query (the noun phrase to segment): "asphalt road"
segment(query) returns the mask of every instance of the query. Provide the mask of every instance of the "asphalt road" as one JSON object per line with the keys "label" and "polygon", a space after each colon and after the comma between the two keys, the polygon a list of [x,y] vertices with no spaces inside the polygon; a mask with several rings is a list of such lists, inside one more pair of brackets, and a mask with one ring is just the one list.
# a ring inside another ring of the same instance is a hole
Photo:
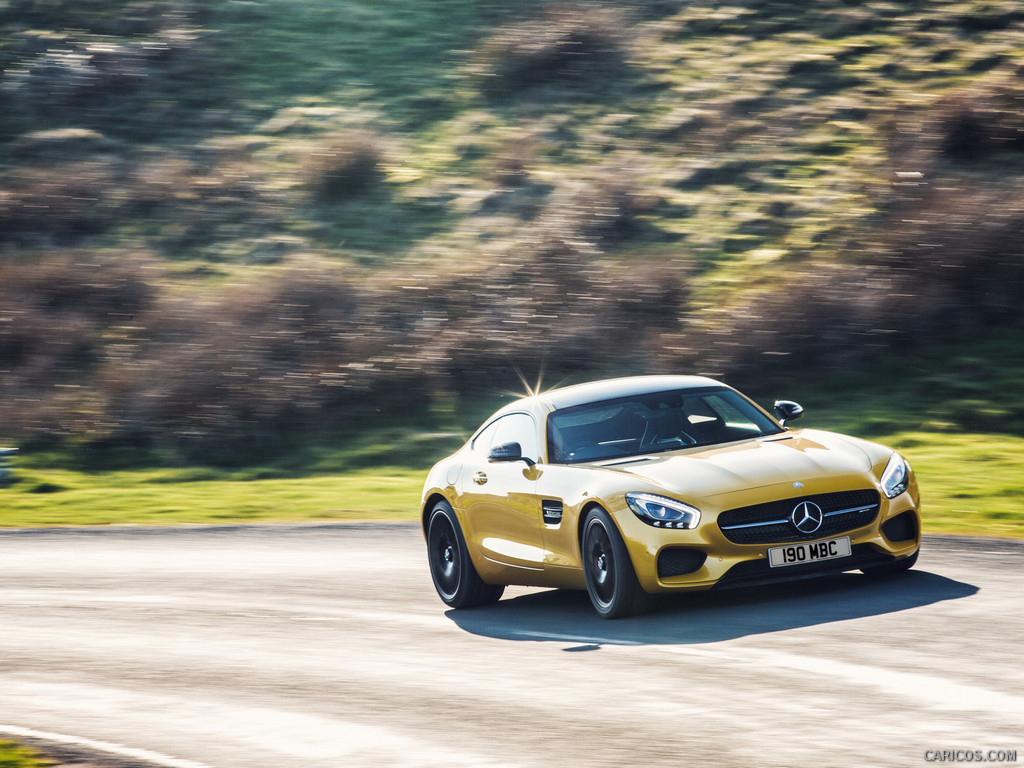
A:
{"label": "asphalt road", "polygon": [[584,593],[511,589],[496,607],[450,613],[432,591],[421,535],[413,525],[76,530],[0,532],[0,735],[45,732],[181,768],[337,768],[341,766],[603,767],[640,766],[928,766],[928,750],[1016,750],[1019,764],[1024,756],[1024,543],[928,537],[916,571],[881,582],[853,573],[825,581],[673,598],[645,617],[608,623],[594,616]]}

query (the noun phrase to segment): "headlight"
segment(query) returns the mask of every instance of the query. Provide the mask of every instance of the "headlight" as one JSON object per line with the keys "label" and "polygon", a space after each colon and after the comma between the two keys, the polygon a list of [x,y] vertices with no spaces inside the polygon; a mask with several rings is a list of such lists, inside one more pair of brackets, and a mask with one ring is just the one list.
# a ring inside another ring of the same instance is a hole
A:
{"label": "headlight", "polygon": [[655,527],[665,528],[694,529],[700,520],[700,510],[679,501],[656,495],[645,493],[627,493],[625,497],[630,509],[643,521]]}
{"label": "headlight", "polygon": [[897,453],[893,453],[881,478],[882,488],[888,498],[892,499],[906,491],[909,484],[909,467],[905,460]]}

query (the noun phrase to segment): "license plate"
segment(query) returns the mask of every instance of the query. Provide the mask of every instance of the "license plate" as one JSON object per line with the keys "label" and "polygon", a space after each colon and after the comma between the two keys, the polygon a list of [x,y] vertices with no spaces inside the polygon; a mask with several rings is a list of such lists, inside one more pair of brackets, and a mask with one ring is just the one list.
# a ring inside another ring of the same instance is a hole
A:
{"label": "license plate", "polygon": [[814,542],[797,543],[768,549],[770,567],[776,567],[803,564],[846,557],[851,555],[851,545],[849,537],[841,537],[832,539]]}

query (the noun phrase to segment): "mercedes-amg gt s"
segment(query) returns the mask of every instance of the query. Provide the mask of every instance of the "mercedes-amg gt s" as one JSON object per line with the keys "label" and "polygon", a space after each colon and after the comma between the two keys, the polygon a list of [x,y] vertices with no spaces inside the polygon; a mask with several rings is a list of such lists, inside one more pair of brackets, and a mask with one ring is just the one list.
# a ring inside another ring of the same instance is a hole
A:
{"label": "mercedes-amg gt s", "polygon": [[433,466],[423,493],[422,521],[432,579],[443,602],[458,609],[497,601],[509,584],[586,589],[598,614],[611,619],[640,612],[653,594],[783,581],[853,570],[879,575],[912,568],[920,546],[920,501],[914,473],[905,459],[892,450],[868,441],[819,430],[789,428],[803,410],[793,401],[776,402],[773,416],[734,389],[706,377],[648,376],[608,380],[556,389],[510,403],[487,420],[461,450]]}

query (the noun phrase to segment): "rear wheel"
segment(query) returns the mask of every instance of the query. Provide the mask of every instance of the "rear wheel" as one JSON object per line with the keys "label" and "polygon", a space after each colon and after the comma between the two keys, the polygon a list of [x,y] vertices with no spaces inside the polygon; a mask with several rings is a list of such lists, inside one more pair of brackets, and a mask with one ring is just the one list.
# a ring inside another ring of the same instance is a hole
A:
{"label": "rear wheel", "polygon": [[861,569],[863,573],[869,576],[882,576],[904,572],[910,570],[916,563],[919,555],[920,549],[908,557],[883,565]]}
{"label": "rear wheel", "polygon": [[585,579],[589,596],[595,609],[600,616],[611,619],[634,615],[646,609],[649,604],[649,597],[639,584],[625,544],[615,525],[606,511],[600,508],[593,508],[585,517],[583,532],[583,552]]}
{"label": "rear wheel", "polygon": [[443,602],[454,608],[466,608],[493,603],[499,600],[504,590],[504,585],[488,585],[481,579],[470,558],[458,520],[448,502],[441,501],[436,504],[430,514],[427,531],[428,560],[434,585]]}

